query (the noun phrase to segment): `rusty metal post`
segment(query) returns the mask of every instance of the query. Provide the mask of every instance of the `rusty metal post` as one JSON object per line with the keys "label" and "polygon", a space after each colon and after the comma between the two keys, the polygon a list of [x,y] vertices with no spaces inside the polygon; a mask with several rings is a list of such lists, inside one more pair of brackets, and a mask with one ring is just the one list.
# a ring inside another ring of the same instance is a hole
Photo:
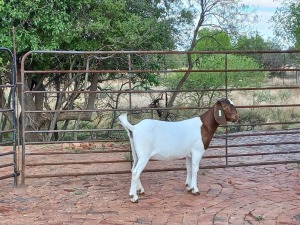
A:
{"label": "rusty metal post", "polygon": [[2,133],[12,133],[12,140],[8,142],[10,143],[8,144],[12,144],[12,151],[3,153],[0,154],[0,156],[11,155],[13,155],[13,162],[8,164],[0,165],[2,167],[8,167],[12,165],[13,167],[13,171],[10,175],[1,176],[0,179],[4,179],[8,178],[13,177],[14,181],[14,186],[18,186],[18,178],[19,174],[18,169],[18,162],[17,157],[18,159],[17,150],[17,133],[16,104],[16,73],[15,58],[12,52],[12,51],[7,48],[0,47],[0,51],[2,52],[6,52],[8,54],[10,63],[11,77],[11,85],[0,84],[1,88],[9,87],[10,88],[11,96],[12,101],[9,107],[9,109],[1,109],[0,107],[0,112],[3,111],[3,112],[8,111],[12,113],[12,129],[10,130],[6,130],[2,132],[2,130],[0,130],[2,136]]}
{"label": "rusty metal post", "polygon": [[18,138],[17,135],[17,131],[16,106],[17,106],[16,99],[16,61],[15,57],[12,57],[11,63],[12,63],[11,67],[12,73],[12,86],[13,84],[12,91],[12,106],[14,111],[13,120],[13,130],[14,128],[15,132],[13,132],[13,139],[15,143],[14,144],[13,148],[14,154],[13,158],[14,162],[14,185],[17,186],[18,184],[18,165],[17,146],[17,142]]}
{"label": "rusty metal post", "polygon": [[22,125],[21,123],[22,131],[22,141],[21,139],[22,147],[22,158],[21,162],[22,162],[20,174],[21,178],[20,177],[21,182],[21,185],[24,186],[25,184],[25,162],[26,164],[25,157],[26,154],[25,149],[26,142],[25,135],[26,122],[25,113],[26,109],[25,104],[25,91],[24,87],[25,79],[25,61],[30,54],[32,54],[32,52],[28,52],[22,57],[21,64],[21,93],[22,91],[21,98],[21,111]]}
{"label": "rusty metal post", "polygon": [[[225,95],[227,99],[228,97],[228,71],[227,73],[228,67],[228,55],[229,54],[225,53],[225,66],[224,70],[225,76]],[[226,161],[226,166],[228,166],[228,126],[226,126],[225,131],[226,136],[225,143]]]}
{"label": "rusty metal post", "polygon": [[[132,67],[131,54],[128,54],[128,71],[129,87],[129,93],[128,91],[129,99],[129,111],[132,112],[132,73],[130,72],[132,69]],[[132,150],[131,148],[130,155],[130,157],[131,169],[133,165],[133,159]],[[132,117],[131,113],[130,112],[130,121]]]}

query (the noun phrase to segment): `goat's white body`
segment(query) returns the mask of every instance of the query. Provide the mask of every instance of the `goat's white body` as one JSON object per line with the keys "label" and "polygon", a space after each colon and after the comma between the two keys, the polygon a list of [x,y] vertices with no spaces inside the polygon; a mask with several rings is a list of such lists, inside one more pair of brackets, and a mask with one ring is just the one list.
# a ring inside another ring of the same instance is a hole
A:
{"label": "goat's white body", "polygon": [[137,192],[141,193],[145,192],[140,181],[140,174],[143,170],[150,159],[161,160],[170,160],[186,158],[187,174],[186,184],[188,189],[195,194],[199,193],[197,185],[197,174],[200,161],[204,152],[204,148],[202,140],[201,131],[202,121],[199,117],[177,122],[169,122],[147,119],[143,120],[134,126],[130,124],[127,119],[127,114],[122,114],[119,118],[120,122],[127,131],[129,136],[134,160],[132,171],[132,178],[130,191],[131,201],[134,202],[138,201]]}
{"label": "goat's white body", "polygon": [[133,144],[138,158],[145,157],[157,160],[171,160],[183,158],[191,156],[191,150],[194,148],[201,148],[202,139],[201,136],[201,127],[202,123],[199,117],[178,122],[167,122],[155,120],[146,119],[137,124],[133,126],[132,134],[133,138]]}

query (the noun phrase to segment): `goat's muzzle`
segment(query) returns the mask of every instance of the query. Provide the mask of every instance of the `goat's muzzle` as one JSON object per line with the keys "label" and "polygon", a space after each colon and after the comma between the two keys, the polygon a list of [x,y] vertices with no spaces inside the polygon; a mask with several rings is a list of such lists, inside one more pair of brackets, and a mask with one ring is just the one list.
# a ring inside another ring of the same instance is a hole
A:
{"label": "goat's muzzle", "polygon": [[238,114],[237,114],[233,116],[230,121],[233,123],[234,123],[238,122],[239,118]]}

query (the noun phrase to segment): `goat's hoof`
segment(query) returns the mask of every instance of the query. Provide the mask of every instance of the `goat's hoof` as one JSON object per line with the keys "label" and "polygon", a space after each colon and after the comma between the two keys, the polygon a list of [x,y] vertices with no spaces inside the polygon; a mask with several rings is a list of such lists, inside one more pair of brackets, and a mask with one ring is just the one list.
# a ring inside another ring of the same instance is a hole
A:
{"label": "goat's hoof", "polygon": [[130,195],[130,199],[132,203],[138,203],[138,196],[136,195]]}
{"label": "goat's hoof", "polygon": [[200,195],[200,192],[198,191],[196,192],[192,192],[193,195]]}
{"label": "goat's hoof", "polygon": [[138,189],[137,192],[138,195],[144,195],[145,194],[144,190],[140,189]]}
{"label": "goat's hoof", "polygon": [[189,188],[187,184],[186,188],[188,192],[191,192],[195,189],[193,188]]}

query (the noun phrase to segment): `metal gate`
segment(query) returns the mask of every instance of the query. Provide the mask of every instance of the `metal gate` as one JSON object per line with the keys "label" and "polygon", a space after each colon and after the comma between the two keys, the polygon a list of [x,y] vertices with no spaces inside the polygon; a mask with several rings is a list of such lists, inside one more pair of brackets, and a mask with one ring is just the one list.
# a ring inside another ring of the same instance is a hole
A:
{"label": "metal gate", "polygon": [[16,101],[15,103],[16,95],[16,79],[15,64],[15,60],[12,53],[9,49],[0,47],[0,53],[3,58],[8,58],[9,66],[5,67],[3,65],[2,69],[5,70],[9,67],[8,71],[0,71],[2,73],[10,74],[9,78],[1,75],[0,73],[0,115],[0,180],[11,178],[15,179],[14,180],[14,186],[18,185],[18,180],[17,178],[19,174],[18,170],[17,149],[17,143],[18,135],[17,137],[16,106]]}
{"label": "metal gate", "polygon": [[[22,157],[24,161],[22,165],[22,184],[26,179],[35,178],[113,174],[130,173],[130,165],[131,161],[129,144],[124,130],[117,125],[116,120],[118,114],[125,111],[131,112],[131,119],[134,124],[142,118],[157,117],[168,109],[168,120],[180,120],[201,113],[212,105],[215,94],[241,101],[237,106],[244,119],[238,124],[228,125],[219,129],[201,163],[201,168],[219,168],[292,163],[300,163],[300,153],[299,149],[300,139],[300,105],[295,96],[299,91],[299,64],[293,63],[289,64],[287,59],[299,59],[300,51],[248,51],[196,52],[173,51],[169,52],[113,51],[84,52],[80,51],[31,51],[23,56],[21,71],[22,85],[34,76],[41,88],[41,82],[47,83],[51,79],[57,79],[56,84],[47,89],[22,87],[22,120],[24,124],[22,131]],[[193,85],[197,82],[202,86],[198,88],[185,86],[180,89],[162,87],[150,88],[146,82],[155,82],[158,75],[167,78],[163,81],[172,88],[172,82],[188,73],[194,74],[188,84]],[[147,172],[185,170],[184,162],[178,161],[161,168],[154,162],[146,168]],[[54,68],[46,69],[26,69],[26,61],[31,61],[39,57],[53,61]],[[29,108],[30,103],[25,95],[33,95],[47,99],[47,104],[39,108]],[[175,93],[182,99],[172,106],[167,104]],[[57,121],[68,113],[70,122],[57,125]],[[89,99],[97,99],[97,107],[89,108]],[[216,82],[214,87],[202,85],[207,77],[209,82]],[[68,68],[58,66],[66,59],[70,61]],[[92,122],[82,123],[81,119],[90,116],[87,120]],[[93,87],[93,79],[97,79],[97,85]],[[65,173],[61,170],[66,167],[70,168]],[[245,63],[246,67],[240,68],[241,63]],[[75,60],[80,66],[74,67]],[[33,150],[35,145],[40,146]],[[265,85],[258,83],[263,81]],[[50,75],[47,79],[45,75]]]}

